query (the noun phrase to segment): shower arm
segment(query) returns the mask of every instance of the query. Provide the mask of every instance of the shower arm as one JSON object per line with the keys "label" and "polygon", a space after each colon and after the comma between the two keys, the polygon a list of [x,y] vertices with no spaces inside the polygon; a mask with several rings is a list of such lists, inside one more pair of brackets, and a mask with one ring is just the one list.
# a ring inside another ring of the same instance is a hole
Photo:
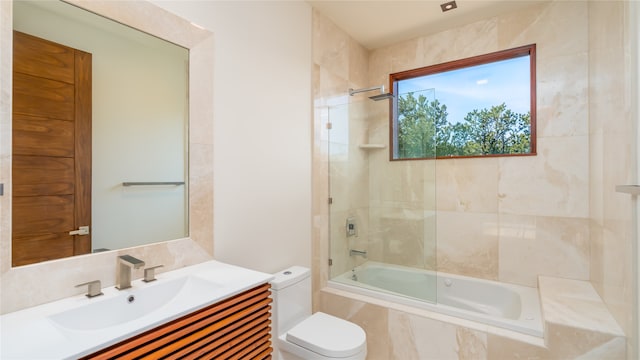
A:
{"label": "shower arm", "polygon": [[379,86],[377,86],[368,88],[360,89],[355,90],[351,88],[349,90],[349,95],[352,96],[359,93],[372,91],[375,90],[380,90],[380,93],[383,94],[385,93],[385,86],[383,85]]}

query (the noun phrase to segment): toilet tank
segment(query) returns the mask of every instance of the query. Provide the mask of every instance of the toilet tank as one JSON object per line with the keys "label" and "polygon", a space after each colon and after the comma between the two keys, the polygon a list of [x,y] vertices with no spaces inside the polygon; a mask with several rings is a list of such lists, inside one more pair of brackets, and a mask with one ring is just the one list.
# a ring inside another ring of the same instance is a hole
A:
{"label": "toilet tank", "polygon": [[274,331],[278,336],[284,333],[290,329],[295,325],[311,315],[311,273],[309,269],[301,266],[294,266],[273,274],[276,278],[271,281],[271,288],[273,300],[273,323]]}

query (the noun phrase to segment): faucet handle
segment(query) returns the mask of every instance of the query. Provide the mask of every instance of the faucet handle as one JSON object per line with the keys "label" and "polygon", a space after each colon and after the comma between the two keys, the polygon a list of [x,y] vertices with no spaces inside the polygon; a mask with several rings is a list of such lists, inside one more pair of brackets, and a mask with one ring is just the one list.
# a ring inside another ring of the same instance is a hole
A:
{"label": "faucet handle", "polygon": [[144,277],[143,281],[146,282],[151,282],[156,280],[155,275],[155,269],[165,266],[163,265],[157,265],[152,267],[146,268],[144,270]]}
{"label": "faucet handle", "polygon": [[89,298],[91,298],[102,295],[104,294],[101,291],[101,284],[100,280],[93,280],[95,281],[91,281],[76,285],[75,287],[80,287],[89,285],[88,286],[88,293],[85,295]]}

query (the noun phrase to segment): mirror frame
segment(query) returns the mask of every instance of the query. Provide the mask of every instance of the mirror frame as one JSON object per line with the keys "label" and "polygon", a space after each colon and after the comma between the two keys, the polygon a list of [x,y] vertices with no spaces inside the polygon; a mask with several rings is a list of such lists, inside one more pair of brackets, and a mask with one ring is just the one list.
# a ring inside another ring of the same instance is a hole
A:
{"label": "mirror frame", "polygon": [[[82,289],[75,288],[76,284],[93,280],[101,280],[103,288],[115,284],[116,257],[125,253],[143,259],[148,266],[164,265],[163,272],[213,259],[213,33],[151,3],[143,1],[114,2],[108,1],[64,0],[68,3],[189,49],[189,146],[188,150],[189,172],[189,237],[129,248],[66,258],[17,267],[11,267],[11,155],[12,53],[13,1],[0,1],[0,184],[4,184],[4,194],[0,195],[0,314],[10,312],[81,293]],[[134,278],[141,277],[141,270],[135,270]]]}

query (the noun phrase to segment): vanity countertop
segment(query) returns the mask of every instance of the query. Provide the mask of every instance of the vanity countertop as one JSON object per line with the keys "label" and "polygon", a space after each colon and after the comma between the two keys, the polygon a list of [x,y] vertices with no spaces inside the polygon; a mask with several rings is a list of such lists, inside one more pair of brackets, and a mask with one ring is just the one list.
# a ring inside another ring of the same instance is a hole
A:
{"label": "vanity countertop", "polygon": [[[82,294],[0,316],[0,358],[4,360],[13,359],[69,359],[84,356],[197,310],[243,292],[273,279],[272,275],[227,264],[214,260],[175,270],[156,274],[157,281],[146,283],[140,279],[132,282],[132,287],[121,291],[112,286],[102,289],[103,295],[90,299]],[[126,318],[127,307],[120,301],[134,296],[144,306],[130,318]],[[148,306],[156,294],[166,298]],[[100,309],[101,314],[92,314],[93,309]],[[124,320],[119,320],[120,314]],[[121,310],[109,312],[113,309]]]}

